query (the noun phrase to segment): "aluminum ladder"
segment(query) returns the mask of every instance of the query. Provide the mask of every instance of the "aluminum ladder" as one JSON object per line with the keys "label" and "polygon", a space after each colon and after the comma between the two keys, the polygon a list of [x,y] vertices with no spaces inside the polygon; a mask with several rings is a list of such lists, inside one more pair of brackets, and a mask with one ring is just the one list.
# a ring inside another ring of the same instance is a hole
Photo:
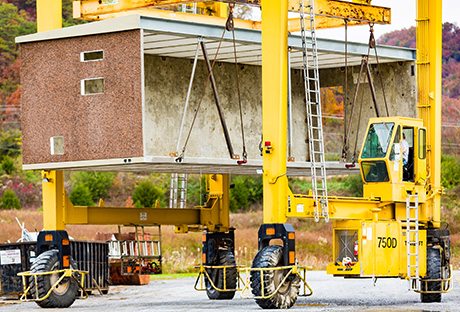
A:
{"label": "aluminum ladder", "polygon": [[172,173],[170,183],[170,191],[169,208],[186,208],[187,192],[187,182],[188,178],[187,174]]}
{"label": "aluminum ladder", "polygon": [[409,290],[414,290],[419,291],[421,286],[419,275],[419,208],[418,194],[412,195],[408,194],[406,201],[406,238],[407,260],[407,276],[409,283]]}
{"label": "aluminum ladder", "polygon": [[[315,202],[314,213],[314,218],[317,223],[320,220],[319,207],[321,207],[321,215],[327,223],[329,219],[326,168],[323,135],[319,73],[317,43],[315,25],[314,0],[301,0],[299,4],[300,24],[301,28],[302,50],[303,74],[305,94],[307,119],[309,150],[311,166],[312,188],[313,197]],[[309,60],[308,50],[312,53],[310,65]],[[308,19],[308,31],[306,28],[306,14]]]}

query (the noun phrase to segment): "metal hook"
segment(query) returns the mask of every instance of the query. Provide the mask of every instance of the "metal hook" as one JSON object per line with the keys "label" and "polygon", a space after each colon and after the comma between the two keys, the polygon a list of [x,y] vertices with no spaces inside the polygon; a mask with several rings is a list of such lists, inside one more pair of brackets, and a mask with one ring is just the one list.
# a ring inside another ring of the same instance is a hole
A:
{"label": "metal hook", "polygon": [[226,22],[225,27],[227,31],[233,31],[234,29],[233,9],[235,5],[234,3],[230,3],[229,6],[229,14]]}

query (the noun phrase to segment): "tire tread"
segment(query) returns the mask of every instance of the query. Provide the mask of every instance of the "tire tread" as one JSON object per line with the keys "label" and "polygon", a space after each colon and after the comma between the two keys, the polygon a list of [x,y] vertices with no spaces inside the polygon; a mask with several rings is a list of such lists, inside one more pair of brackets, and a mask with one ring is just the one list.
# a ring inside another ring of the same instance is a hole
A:
{"label": "tire tread", "polygon": [[[441,257],[440,250],[436,248],[429,247],[427,250],[427,274],[426,279],[437,279],[441,278]],[[425,303],[440,302],[442,297],[441,293],[421,293],[421,302]],[[426,290],[441,290],[442,284],[441,282],[432,282],[424,283],[422,278],[422,290],[425,290],[425,288],[429,288]],[[427,284],[427,286],[424,285]]]}
{"label": "tire tread", "polygon": [[[52,292],[48,298],[44,300],[36,302],[41,308],[66,308],[71,306],[75,300],[78,292],[78,285],[74,279],[70,280],[69,290],[64,295],[60,296]],[[59,261],[58,256],[58,250],[53,249],[44,252],[37,257],[31,266],[31,272],[33,273],[46,272],[51,270],[55,263]],[[51,285],[49,276],[37,276],[38,292],[39,297],[43,297],[48,291],[52,285]],[[29,282],[32,286],[31,288],[32,294],[35,298],[35,293],[34,278],[30,276]],[[76,268],[75,262],[71,260],[72,267]]]}
{"label": "tire tread", "polygon": [[[256,303],[263,309],[286,309],[292,307],[295,303],[297,299],[299,289],[299,285],[297,277],[290,281],[289,280],[290,285],[287,294],[278,293],[268,299],[256,299]],[[283,247],[275,245],[271,245],[260,250],[254,259],[252,267],[255,268],[266,268],[278,266],[283,256]],[[260,296],[262,289],[260,271],[252,271],[250,279],[253,296]],[[265,294],[269,294],[275,290],[275,286],[273,282],[274,275],[274,271],[263,272],[264,276],[264,288]]]}

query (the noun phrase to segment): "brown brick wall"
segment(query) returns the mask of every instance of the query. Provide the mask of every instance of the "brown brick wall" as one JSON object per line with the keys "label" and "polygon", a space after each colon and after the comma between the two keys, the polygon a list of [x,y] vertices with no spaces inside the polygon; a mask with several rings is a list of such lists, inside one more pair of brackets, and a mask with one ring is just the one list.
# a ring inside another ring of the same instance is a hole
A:
{"label": "brown brick wall", "polygon": [[[23,159],[24,164],[133,157],[143,156],[141,65],[140,34],[138,30],[115,33],[29,43],[21,45],[21,82],[23,87],[22,102]],[[105,77],[105,94],[85,96],[80,94],[80,79]],[[80,51],[104,50],[104,61],[80,63]],[[61,156],[50,154],[50,140],[51,136],[64,136],[65,146],[65,153]]]}

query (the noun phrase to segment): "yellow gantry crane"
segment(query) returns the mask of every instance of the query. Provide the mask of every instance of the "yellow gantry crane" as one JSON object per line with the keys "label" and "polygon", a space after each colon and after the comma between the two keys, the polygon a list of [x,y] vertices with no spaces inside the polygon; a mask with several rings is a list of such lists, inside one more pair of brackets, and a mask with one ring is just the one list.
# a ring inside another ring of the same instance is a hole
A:
{"label": "yellow gantry crane", "polygon": [[[326,182],[318,183],[311,194],[294,194],[289,190],[286,164],[287,128],[288,31],[344,26],[346,20],[349,25],[390,22],[390,9],[372,6],[370,0],[343,1],[335,0],[271,0],[263,4],[261,22],[235,20],[235,27],[262,30],[263,180],[263,223],[259,230],[259,251],[250,270],[252,291],[258,304],[264,308],[290,308],[296,301],[300,284],[295,252],[295,230],[287,221],[289,217],[333,220],[333,260],[327,267],[328,274],[346,277],[397,277],[409,280],[409,288],[420,293],[422,302],[440,302],[442,293],[449,291],[451,275],[449,230],[441,224],[440,199],[442,190],[440,182],[441,136],[441,88],[442,36],[441,1],[417,0],[417,54],[418,118],[396,117],[370,118],[358,161],[364,186],[363,198],[338,197],[328,196]],[[147,215],[146,209],[131,209],[127,211],[121,207],[74,207],[64,194],[63,171],[43,171],[44,230],[39,235],[39,253],[45,253],[48,248],[57,248],[61,270],[71,267],[65,224],[120,224],[137,222],[139,213],[145,213],[145,224],[174,224],[178,231],[206,230],[203,240],[203,264],[207,265],[206,270],[215,270],[214,280],[208,274],[208,296],[212,299],[232,299],[236,289],[236,273],[233,232],[230,227],[228,203],[229,179],[224,175],[209,175],[208,180],[208,202],[202,207],[186,209],[158,209],[156,213]],[[120,0],[116,1],[83,0],[74,2],[74,15],[91,21],[134,12],[212,24],[225,22],[227,3],[261,6],[260,0],[223,1],[211,10],[217,16],[209,17],[184,13],[173,13],[155,8],[188,3],[182,0]],[[61,28],[61,2],[53,0],[37,0],[37,16],[38,32]],[[75,299],[77,288],[68,286],[69,292],[60,297],[52,294],[38,303],[46,307],[69,307]],[[314,105],[308,79],[317,79],[306,66],[303,71],[306,82],[307,103]],[[288,18],[288,11],[300,11],[313,24],[305,25],[305,18]],[[47,272],[36,272],[40,277],[37,283],[45,281]],[[305,42],[305,49],[314,49],[314,41]],[[309,114],[321,118],[320,110]],[[317,142],[321,154],[322,134]],[[273,240],[282,241],[281,245],[270,245]],[[71,279],[63,279],[67,283],[72,283]]]}

